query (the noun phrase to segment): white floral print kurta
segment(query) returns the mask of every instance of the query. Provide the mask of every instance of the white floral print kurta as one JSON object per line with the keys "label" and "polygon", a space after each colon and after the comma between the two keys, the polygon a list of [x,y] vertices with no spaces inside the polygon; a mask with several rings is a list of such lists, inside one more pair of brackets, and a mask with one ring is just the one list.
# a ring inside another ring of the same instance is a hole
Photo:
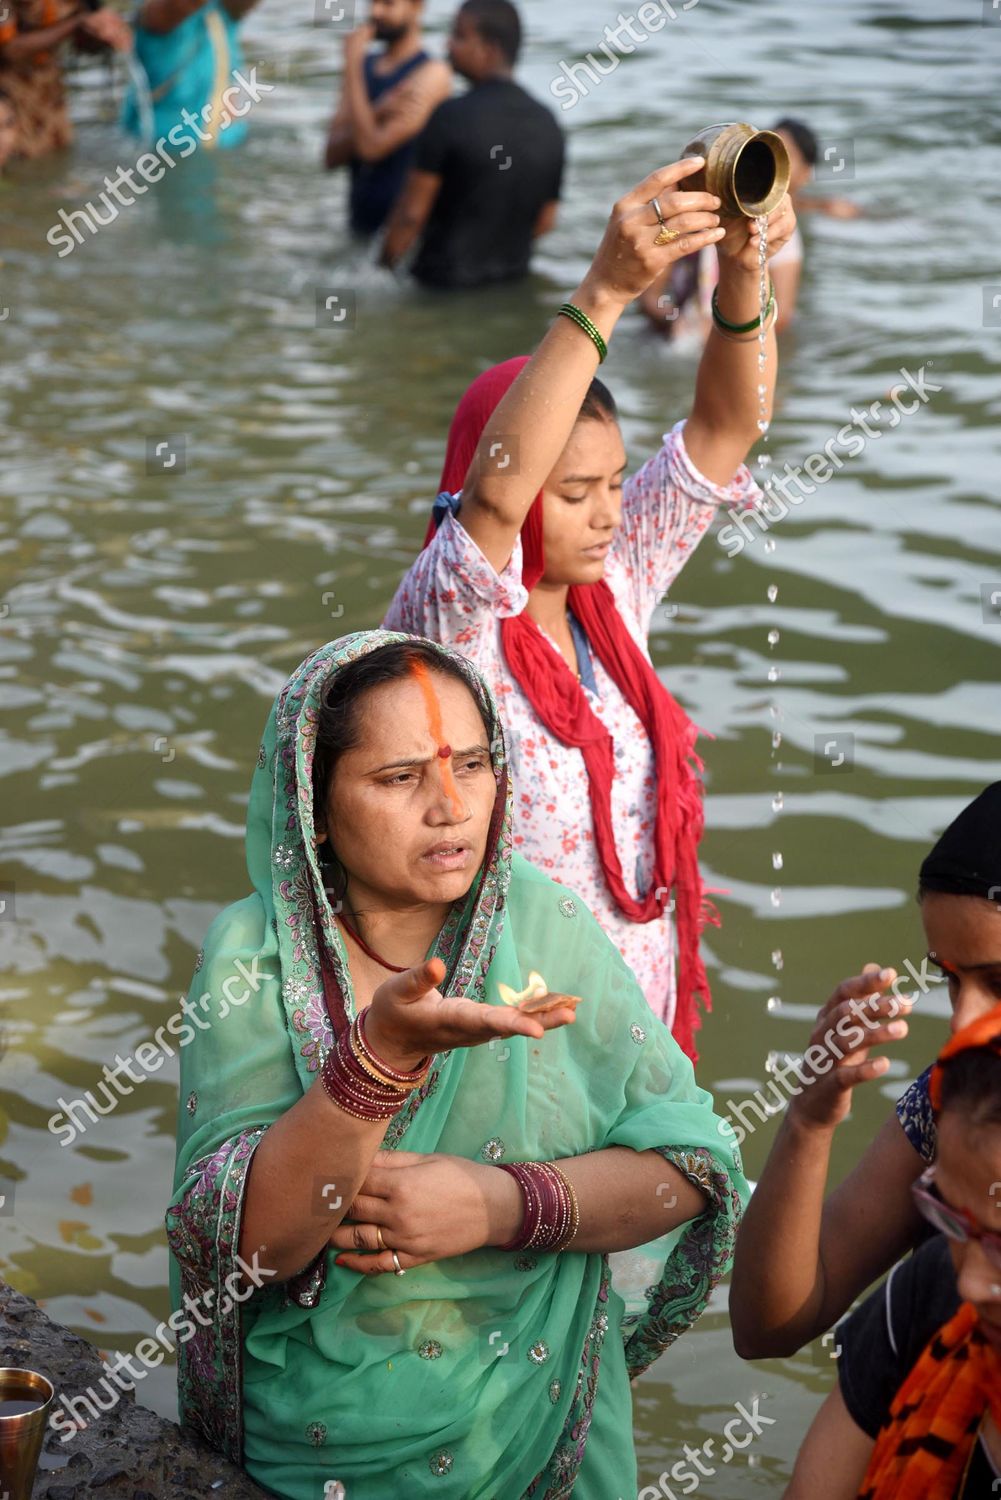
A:
{"label": "white floral print kurta", "polygon": [[[473,662],[496,696],[504,723],[514,781],[515,847],[552,878],[579,892],[635,973],[654,1012],[671,1026],[675,1007],[674,936],[670,914],[644,925],[630,922],[620,912],[606,886],[592,831],[587,773],[581,751],[564,745],[546,729],[509,671],[502,649],[500,619],[520,613],[526,605],[520,538],[505,569],[498,575],[455,517],[449,514],[401,582],[384,621],[386,628],[422,635],[458,649]],[[754,507],[761,495],[745,465],[727,486],[714,485],[695,469],[686,453],[681,421],[665,436],[662,448],[624,485],[622,520],[607,557],[605,576],[630,635],[649,658],[647,639],[653,611],[709,527],[717,505]],[[614,738],[616,776],[611,793],[616,844],[626,885],[645,892],[652,875],[655,806],[654,757],[645,728],[595,655],[591,653],[598,695],[585,688],[590,705]]]}

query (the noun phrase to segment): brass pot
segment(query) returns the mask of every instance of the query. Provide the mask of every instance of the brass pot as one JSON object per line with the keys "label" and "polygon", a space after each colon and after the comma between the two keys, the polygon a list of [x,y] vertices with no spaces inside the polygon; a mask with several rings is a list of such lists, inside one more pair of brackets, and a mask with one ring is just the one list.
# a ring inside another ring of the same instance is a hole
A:
{"label": "brass pot", "polygon": [[705,166],[680,184],[680,189],[688,191],[706,191],[721,198],[720,217],[758,217],[770,213],[780,202],[788,187],[790,166],[787,150],[781,137],[772,130],[758,131],[748,124],[736,122],[706,126],[688,142],[681,153],[682,158],[696,155],[705,157]]}
{"label": "brass pot", "polygon": [[30,1500],[39,1457],[46,1430],[48,1413],[54,1396],[54,1387],[43,1375],[30,1370],[14,1367],[0,1368],[0,1493],[12,1500]]}

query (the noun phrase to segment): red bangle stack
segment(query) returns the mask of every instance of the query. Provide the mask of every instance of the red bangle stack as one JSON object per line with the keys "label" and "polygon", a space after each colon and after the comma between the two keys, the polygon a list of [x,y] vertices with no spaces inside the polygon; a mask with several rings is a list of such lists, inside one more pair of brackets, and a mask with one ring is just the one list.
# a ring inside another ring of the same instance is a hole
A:
{"label": "red bangle stack", "polygon": [[504,1250],[531,1249],[555,1253],[566,1249],[575,1237],[579,1226],[579,1208],[574,1188],[562,1171],[552,1163],[525,1162],[521,1163],[497,1163],[499,1167],[515,1178],[522,1190],[525,1205],[522,1226],[515,1238],[497,1248]]}
{"label": "red bangle stack", "polygon": [[427,1055],[413,1071],[405,1072],[393,1068],[375,1054],[364,1036],[364,1009],[358,1015],[328,1054],[320,1073],[321,1084],[334,1104],[346,1113],[365,1120],[385,1120],[396,1114],[409,1094],[425,1080],[433,1058]]}

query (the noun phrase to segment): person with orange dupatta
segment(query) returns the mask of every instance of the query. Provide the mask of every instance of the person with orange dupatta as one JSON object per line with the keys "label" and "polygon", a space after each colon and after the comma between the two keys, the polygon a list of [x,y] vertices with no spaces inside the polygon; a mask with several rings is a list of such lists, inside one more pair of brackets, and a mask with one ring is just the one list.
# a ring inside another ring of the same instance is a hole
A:
{"label": "person with orange dupatta", "polygon": [[[513,359],[484,372],[468,389],[453,418],[440,493],[423,550],[400,585],[384,624],[458,648],[478,667],[500,702],[515,775],[515,847],[546,874],[580,894],[634,971],[654,1012],[693,1058],[698,999],[709,1009],[709,990],[698,938],[708,916],[697,860],[704,815],[695,727],[653,669],[647,644],[654,610],[722,506],[749,506],[760,496],[743,462],[769,412],[776,371],[773,300],[765,310],[764,365],[759,369],[758,231],[750,219],[719,221],[717,198],[676,188],[698,165],[692,158],[655,171],[616,204],[592,265],[531,358]],[[612,394],[594,375],[621,314],[676,258],[713,243],[722,257],[716,321],[701,360],[691,414],[666,435],[659,451],[625,481],[626,457]],[[768,220],[768,253],[779,250],[792,234],[796,218],[785,199]]]}
{"label": "person with orange dupatta", "polygon": [[1001,1004],[954,1035],[944,1048],[931,1075],[930,1096],[937,1123],[938,1153],[934,1164],[912,1187],[916,1208],[936,1233],[837,1329],[838,1383],[817,1415],[802,1448],[785,1500],[970,1500],[1001,1492],[1001,1008]]}

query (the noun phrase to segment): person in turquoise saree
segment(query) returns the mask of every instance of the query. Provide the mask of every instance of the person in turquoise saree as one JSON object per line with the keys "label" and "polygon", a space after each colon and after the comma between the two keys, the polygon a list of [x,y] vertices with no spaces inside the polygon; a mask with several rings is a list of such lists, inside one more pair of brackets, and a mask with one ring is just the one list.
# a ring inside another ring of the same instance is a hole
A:
{"label": "person in turquoise saree", "polygon": [[[355,633],[318,649],[292,674],[272,708],[253,777],[247,817],[247,862],[255,893],[219,914],[199,956],[186,1014],[203,1018],[182,1047],[177,1166],[167,1221],[173,1305],[192,1313],[178,1340],[180,1418],[276,1495],[301,1500],[442,1496],[454,1500],[627,1500],[638,1488],[629,1383],[698,1318],[729,1261],[747,1189],[736,1144],[667,1028],[653,1014],[621,956],[579,899],[511,850],[511,790],[499,717],[486,686],[460,654],[400,633]],[[429,1073],[392,1119],[369,1124],[339,1110],[317,1075],[363,1005],[374,1050],[400,1069],[433,1052]],[[566,1249],[551,1253],[503,1250],[523,1222],[521,1189],[500,1163],[555,1161],[574,1187],[580,1226]],[[609,1271],[612,1251],[659,1246],[659,1275],[641,1311],[628,1312]],[[499,984],[521,992],[533,970],[543,976],[557,1008],[535,1017],[505,1003]]]}

